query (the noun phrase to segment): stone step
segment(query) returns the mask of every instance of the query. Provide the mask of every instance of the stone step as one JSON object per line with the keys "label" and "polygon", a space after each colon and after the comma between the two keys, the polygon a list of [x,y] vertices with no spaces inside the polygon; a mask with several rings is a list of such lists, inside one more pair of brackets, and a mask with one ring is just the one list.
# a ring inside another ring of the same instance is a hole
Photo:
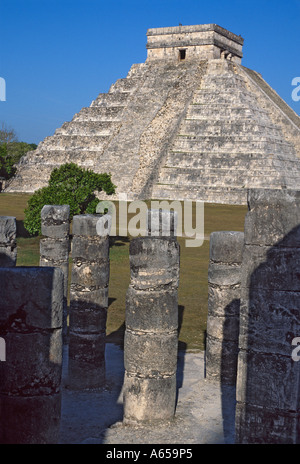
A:
{"label": "stone step", "polygon": [[[241,190],[251,188],[269,188],[270,182],[272,182],[272,188],[286,188],[286,181],[282,179],[278,178],[273,178],[269,177],[268,179],[260,178],[246,178],[242,179],[242,182],[238,182],[233,179],[227,179],[222,184],[220,181],[213,184],[213,189],[222,189],[227,187],[231,189],[239,189]],[[165,191],[176,190],[179,192],[185,192],[185,197],[189,198],[190,193],[193,192],[200,191],[206,188],[212,191],[212,184],[208,182],[204,183],[205,179],[203,177],[201,184],[196,182],[196,180],[193,182],[183,178],[181,182],[167,183],[158,183],[153,190],[154,193]],[[215,179],[211,179],[212,183]]]}
{"label": "stone step", "polygon": [[[198,175],[205,176],[220,176],[221,180],[224,176],[228,175],[233,176],[231,175],[240,176],[249,175],[249,171],[248,167],[234,166],[216,166],[210,167],[210,165],[201,165],[199,162],[199,166],[189,167],[191,166],[181,167],[183,166],[165,167],[161,168],[160,179],[168,180],[172,178],[177,175],[187,175],[191,177],[194,177]],[[261,165],[258,166],[254,164],[251,167],[251,173],[253,173],[253,176],[262,176],[266,174],[266,169],[261,162]],[[273,176],[278,174],[278,170],[273,166],[268,166],[268,170],[267,175]]]}
{"label": "stone step", "polygon": [[[177,182],[177,178],[179,179],[184,178],[193,181],[198,179],[202,181],[206,184],[210,183],[215,178],[220,179],[217,183],[221,182],[221,185],[228,178],[236,179],[239,183],[243,177],[249,177],[249,169],[237,168],[209,168],[209,166],[201,166],[198,168],[192,168],[188,167],[182,168],[177,166],[173,168],[162,168],[159,178],[159,183],[162,182],[170,183]],[[280,171],[274,167],[270,168],[266,171],[262,166],[256,166],[251,171],[251,176],[256,177],[277,177],[282,176],[285,172]]]}
{"label": "stone step", "polygon": [[186,118],[189,119],[215,119],[217,120],[223,118],[230,120],[240,118],[240,117],[252,119],[258,118],[258,120],[264,120],[269,121],[266,111],[258,107],[238,106],[230,106],[229,108],[227,104],[193,104],[188,107]]}
{"label": "stone step", "polygon": [[193,98],[193,103],[208,104],[212,103],[223,104],[227,104],[229,105],[238,103],[244,105],[250,104],[256,106],[257,102],[255,95],[249,92],[243,90],[237,89],[232,88],[222,93],[216,92],[215,89],[200,89],[195,91]]}
{"label": "stone step", "polygon": [[172,152],[189,152],[194,153],[206,151],[212,152],[229,151],[233,151],[241,153],[251,153],[252,151],[264,153],[273,153],[290,154],[294,152],[292,148],[286,141],[279,139],[273,139],[270,137],[255,137],[253,136],[248,138],[244,137],[218,136],[204,136],[190,137],[182,136],[175,139],[172,149]]}
{"label": "stone step", "polygon": [[244,78],[235,74],[235,75],[228,76],[224,74],[219,75],[208,75],[204,76],[203,81],[202,79],[200,90],[207,90],[226,93],[228,91],[230,92],[234,90],[238,90],[247,91],[246,82]]}
{"label": "stone step", "polygon": [[[232,168],[241,167],[245,169],[252,169],[256,167],[258,168],[264,166],[266,170],[272,168],[278,164],[279,160],[279,155],[272,155],[266,156],[265,154],[253,153],[205,153],[201,152],[197,153],[197,156],[191,153],[175,153],[169,153],[168,157],[163,168],[171,168],[178,169],[187,167],[197,169],[212,168],[216,167],[217,168],[224,166],[225,169]],[[287,170],[295,170],[298,166],[298,160],[291,156],[290,159],[285,158]]]}
{"label": "stone step", "polygon": [[178,134],[191,136],[196,135],[205,135],[209,136],[213,135],[224,136],[227,134],[234,135],[255,134],[262,134],[276,136],[281,135],[279,129],[270,123],[267,125],[254,120],[249,120],[248,118],[241,120],[217,120],[213,121],[209,120],[204,120],[198,121],[189,119],[184,120],[181,125]]}
{"label": "stone step", "polygon": [[99,94],[97,98],[92,102],[91,107],[98,106],[125,106],[127,102],[129,99],[130,93],[128,92],[115,92],[111,93],[103,93]]}
{"label": "stone step", "polygon": [[91,147],[100,152],[110,139],[108,135],[70,135],[64,134],[62,135],[58,135],[44,140],[43,144],[38,148],[40,149],[42,148],[48,150],[62,150],[71,148],[80,149],[94,149]]}
{"label": "stone step", "polygon": [[188,189],[184,186],[163,186],[155,185],[152,192],[152,199],[159,199],[182,200],[186,199],[191,200],[205,201],[205,203],[237,204],[238,205],[247,203],[247,189],[243,188],[235,188],[225,187],[219,188],[213,187],[193,186]]}
{"label": "stone step", "polygon": [[60,128],[55,131],[55,135],[95,135],[99,136],[104,135],[110,135],[118,128],[120,123],[116,121],[82,121],[76,120],[70,122],[64,123]]}
{"label": "stone step", "polygon": [[115,83],[110,86],[109,91],[110,94],[117,92],[118,93],[120,92],[131,93],[140,85],[140,81],[138,77],[136,78],[124,78],[118,79]]}
{"label": "stone step", "polygon": [[92,107],[85,107],[78,113],[74,117],[72,121],[76,120],[85,121],[100,121],[98,120],[107,121],[115,121],[120,120],[122,112],[124,107],[120,106],[112,106],[108,107],[102,106],[96,106]]}
{"label": "stone step", "polygon": [[169,185],[176,189],[181,186],[185,186],[187,194],[192,190],[196,190],[197,186],[205,187],[209,187],[213,185],[216,188],[221,188],[227,186],[231,188],[268,188],[271,181],[273,188],[279,187],[286,185],[286,180],[279,177],[269,177],[251,178],[243,177],[240,181],[234,178],[226,177],[222,183],[218,177],[212,177],[206,180],[205,177],[200,176],[198,183],[196,178],[194,179],[189,179],[185,177],[178,179],[177,182],[159,182],[158,184],[162,189],[167,185]]}
{"label": "stone step", "polygon": [[78,149],[75,148],[51,150],[51,157],[49,157],[49,149],[37,149],[35,157],[31,157],[31,161],[26,168],[27,169],[30,165],[33,170],[36,162],[42,165],[47,165],[49,159],[54,160],[56,164],[62,164],[71,162],[88,167],[93,166],[93,170],[96,172],[110,172],[113,165],[119,165],[119,173],[128,174],[136,171],[137,167],[136,160],[129,157],[126,164],[121,164],[122,158],[122,154],[118,153],[112,153],[108,159],[100,150],[90,147],[85,149],[80,148]]}

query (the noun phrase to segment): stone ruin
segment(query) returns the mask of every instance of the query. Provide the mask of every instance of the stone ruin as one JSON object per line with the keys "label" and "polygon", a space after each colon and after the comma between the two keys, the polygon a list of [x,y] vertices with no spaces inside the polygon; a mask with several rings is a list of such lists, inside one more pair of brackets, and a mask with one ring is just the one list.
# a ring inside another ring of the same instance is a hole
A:
{"label": "stone ruin", "polygon": [[300,177],[300,118],[267,83],[259,73],[242,65],[243,38],[215,24],[200,25],[154,28],[147,31],[147,58],[144,63],[133,64],[127,76],[116,81],[106,93],[102,93],[87,107],[82,108],[69,122],[65,122],[54,134],[44,139],[35,150],[26,154],[19,163],[16,176],[5,188],[5,192],[32,192],[46,185],[52,170],[67,162],[72,162],[99,173],[111,172],[113,182],[117,187],[116,197],[125,192],[129,199],[185,199],[228,204],[247,204],[247,190],[253,188],[298,189]]}
{"label": "stone ruin", "polygon": [[[248,192],[248,209],[243,233],[233,231],[213,232],[210,238],[210,250],[206,358],[206,377],[208,382],[218,382],[222,388],[228,384],[236,388],[235,424],[235,443],[274,443],[295,444],[300,442],[299,428],[300,412],[300,361],[292,355],[294,340],[300,337],[299,271],[300,267],[300,191],[255,189]],[[77,390],[102,389],[109,368],[104,359],[109,277],[109,241],[110,217],[106,215],[76,215],[73,220],[72,265],[70,299],[69,334],[66,338],[65,296],[67,253],[69,246],[68,206],[46,206],[42,211],[43,232],[45,236],[41,241],[41,267],[16,267],[14,218],[1,217],[0,224],[1,265],[0,272],[0,335],[6,342],[6,362],[0,362],[0,443],[57,443],[59,430],[62,384],[63,343],[69,345],[69,388]],[[179,280],[180,253],[174,220],[168,237],[162,231],[155,213],[147,236],[133,238],[130,244],[130,282],[126,298],[126,326],[124,346],[124,406],[123,421],[125,426],[163,423],[176,417],[176,381],[178,334],[178,313],[177,292]],[[171,212],[161,212],[162,217]]]}

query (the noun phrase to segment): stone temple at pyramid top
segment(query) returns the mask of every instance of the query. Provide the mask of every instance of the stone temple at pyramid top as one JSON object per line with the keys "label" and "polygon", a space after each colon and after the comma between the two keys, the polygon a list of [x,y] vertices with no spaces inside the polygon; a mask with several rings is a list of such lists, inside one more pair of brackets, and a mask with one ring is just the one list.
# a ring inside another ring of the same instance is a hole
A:
{"label": "stone temple at pyramid top", "polygon": [[171,60],[175,61],[192,60],[196,58],[203,60],[225,58],[240,64],[242,56],[243,38],[215,24],[169,27],[155,28],[148,29],[147,34],[147,61],[158,60]]}

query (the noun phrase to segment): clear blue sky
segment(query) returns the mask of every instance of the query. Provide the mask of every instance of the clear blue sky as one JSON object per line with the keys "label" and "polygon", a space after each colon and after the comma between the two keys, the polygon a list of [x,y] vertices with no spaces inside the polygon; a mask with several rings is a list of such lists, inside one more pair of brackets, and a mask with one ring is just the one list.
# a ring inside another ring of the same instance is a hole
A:
{"label": "clear blue sky", "polygon": [[20,141],[38,143],[45,137],[53,134],[55,129],[71,119],[82,107],[90,105],[100,92],[107,92],[111,84],[119,78],[126,76],[132,64],[144,62],[146,58],[146,33],[148,28],[170,26],[215,23],[244,38],[244,56],[242,64],[261,73],[265,79],[296,112],[300,114],[300,102],[294,102],[291,97],[292,87],[291,82],[294,77],[300,76],[300,0],[210,0],[104,0],[0,0],[0,29],[1,39],[0,62],[0,76],[6,80],[6,101],[0,101],[0,121],[15,129]]}

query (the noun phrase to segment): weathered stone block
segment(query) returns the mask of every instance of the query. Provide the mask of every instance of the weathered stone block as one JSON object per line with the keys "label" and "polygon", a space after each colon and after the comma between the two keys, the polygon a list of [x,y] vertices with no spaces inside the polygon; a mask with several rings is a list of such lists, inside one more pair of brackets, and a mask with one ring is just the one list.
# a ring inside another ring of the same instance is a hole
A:
{"label": "weathered stone block", "polygon": [[300,248],[289,248],[267,247],[262,247],[254,245],[245,246],[241,278],[242,286],[247,287],[251,287],[251,289],[269,289],[287,291],[299,291],[299,277],[298,277],[300,266]]}
{"label": "weathered stone block", "polygon": [[6,347],[6,362],[0,362],[0,442],[5,443],[21,444],[26,443],[57,443],[60,423],[60,413],[62,362],[62,342],[63,290],[63,273],[59,268],[37,267],[17,267],[15,268],[0,269],[0,304],[1,308],[0,325],[0,334],[5,337]]}
{"label": "weathered stone block", "polygon": [[40,259],[45,262],[49,261],[55,263],[66,262],[69,258],[69,241],[67,240],[45,238],[40,240]]}
{"label": "weathered stone block", "polygon": [[283,190],[250,189],[248,195],[248,203],[250,209],[245,218],[245,243],[253,245],[284,247],[300,247],[300,191]]}
{"label": "weathered stone block", "polygon": [[241,264],[243,255],[244,237],[244,232],[228,231],[218,231],[216,232],[212,232],[210,236],[210,260],[214,262],[220,263]]}
{"label": "weathered stone block", "polygon": [[61,409],[61,392],[53,395],[39,396],[19,397],[3,395],[0,394],[0,404],[2,427],[0,425],[0,443],[7,444],[57,444],[59,440]]}
{"label": "weathered stone block", "polygon": [[88,305],[86,303],[80,302],[78,307],[73,300],[70,306],[70,324],[73,332],[80,333],[84,334],[89,333],[89,334],[98,333],[103,330],[103,327],[106,327],[107,313],[107,308],[103,307],[99,307],[95,303],[94,308],[92,304]]}
{"label": "weathered stone block", "polygon": [[278,354],[262,352],[240,350],[238,361],[239,366],[237,380],[237,401],[250,405],[254,405],[269,409],[285,411],[292,411],[296,412],[299,407],[298,398],[299,376],[299,367],[295,361],[293,361],[291,356],[283,356]]}
{"label": "weathered stone block", "polygon": [[45,267],[16,267],[14,268],[0,268],[0,306],[2,309],[0,313],[0,325],[7,325],[11,328],[14,324],[30,331],[31,328],[46,329],[61,328],[62,324],[62,308],[64,291],[63,284],[63,274],[61,270],[57,268]]}
{"label": "weathered stone block", "polygon": [[139,290],[129,286],[126,296],[126,327],[130,329],[154,332],[167,332],[178,329],[178,304],[177,289],[165,290],[147,292]]}
{"label": "weathered stone block", "polygon": [[224,342],[221,338],[217,339],[207,334],[206,343],[206,377],[212,380],[216,380],[222,382],[222,384],[235,384],[237,370],[238,340],[231,341],[227,340]]}
{"label": "weathered stone block", "polygon": [[237,341],[239,336],[239,317],[223,317],[216,316],[207,318],[207,334],[218,339],[223,340],[223,342],[230,341]]}
{"label": "weathered stone block", "polygon": [[234,316],[239,317],[240,305],[240,297],[241,289],[240,284],[235,284],[237,285],[229,286],[209,285],[208,292],[208,317],[212,317],[216,316],[221,317],[232,317]]}
{"label": "weathered stone block", "polygon": [[54,239],[65,238],[69,235],[70,226],[69,221],[70,209],[69,205],[45,205],[41,211],[41,229],[42,235],[49,237]]}
{"label": "weathered stone block", "polygon": [[95,289],[88,289],[85,291],[80,290],[76,290],[76,285],[71,284],[70,293],[70,305],[77,309],[85,309],[90,308],[97,309],[108,308],[108,287],[99,288]]}
{"label": "weathered stone block", "polygon": [[16,219],[15,217],[7,216],[0,216],[0,246],[15,245],[17,228],[16,230]]}
{"label": "weathered stone block", "polygon": [[73,389],[82,389],[82,390],[98,388],[102,387],[105,383],[105,332],[94,334],[83,334],[77,333],[70,331],[69,358],[69,376],[68,380],[69,386]]}
{"label": "weathered stone block", "polygon": [[176,372],[177,362],[177,353],[178,339],[177,332],[160,334],[152,333],[134,332],[126,329],[125,334],[124,343],[126,346],[126,350],[124,353],[124,362],[126,371],[130,373],[134,373],[139,376],[155,377],[156,376],[162,377],[163,376],[171,375]]}
{"label": "weathered stone block", "polygon": [[95,365],[102,365],[104,361],[105,335],[104,330],[100,333],[94,334],[79,333],[70,331],[70,342],[69,355],[70,359],[76,360],[80,359],[81,362],[93,365],[94,362]]}
{"label": "weathered stone block", "polygon": [[0,246],[0,267],[13,267],[16,265],[17,257],[17,249],[16,247],[6,246]]}
{"label": "weathered stone block", "polygon": [[16,265],[17,256],[16,233],[17,235],[16,221],[16,217],[6,216],[0,216],[0,267],[12,267]]}
{"label": "weathered stone block", "polygon": [[0,392],[7,395],[20,396],[32,396],[51,395],[60,391],[62,362],[62,329],[57,329],[51,332],[30,332],[30,327],[25,331],[24,327],[17,327],[17,320],[12,328],[9,329],[13,331],[5,334],[6,348],[6,362],[0,364]]}
{"label": "weathered stone block", "polygon": [[[111,216],[107,215],[97,214],[84,214],[82,215],[74,215],[73,220],[72,231],[73,235],[87,236],[91,237],[95,236],[99,236],[99,235],[104,227],[107,231],[107,236],[109,233],[111,222]],[[105,224],[107,224],[107,228],[105,228]]]}
{"label": "weathered stone block", "polygon": [[88,256],[91,261],[99,262],[99,260],[103,260],[107,261],[109,256],[109,238],[96,236],[91,237],[85,236],[78,236],[74,235],[72,242],[72,255],[73,259],[80,260],[86,260]]}
{"label": "weathered stone block", "polygon": [[245,405],[237,402],[236,409],[236,442],[240,444],[294,444],[298,442],[299,418],[299,414],[291,411],[284,411],[274,410],[255,405],[249,404]]}
{"label": "weathered stone block", "polygon": [[290,356],[292,339],[299,335],[299,324],[300,296],[300,292],[291,292],[256,289],[244,289],[241,298],[239,345],[243,350],[253,346],[255,350],[265,352]]}
{"label": "weathered stone block", "polygon": [[176,391],[176,376],[175,374],[170,377],[160,378],[139,378],[131,375],[125,372],[124,384],[123,388],[124,392],[124,423],[141,423],[162,422],[173,419],[175,411]]}
{"label": "weathered stone block", "polygon": [[71,278],[72,285],[78,285],[84,287],[107,287],[109,280],[109,267],[107,262],[99,263],[80,263],[77,261],[73,263],[72,269]]}
{"label": "weathered stone block", "polygon": [[222,286],[230,286],[240,284],[241,280],[241,271],[240,266],[234,266],[226,264],[222,264],[210,263],[208,270],[208,280],[210,284]]}
{"label": "weathered stone block", "polygon": [[139,237],[132,240],[130,244],[130,258],[131,280],[131,285],[136,288],[141,290],[146,289],[163,287],[167,285],[177,287],[179,282],[179,245],[176,240],[165,238]]}
{"label": "weathered stone block", "polygon": [[70,209],[69,205],[46,205],[42,208],[41,213],[41,219],[42,223],[49,224],[58,225],[64,223],[69,223]]}

